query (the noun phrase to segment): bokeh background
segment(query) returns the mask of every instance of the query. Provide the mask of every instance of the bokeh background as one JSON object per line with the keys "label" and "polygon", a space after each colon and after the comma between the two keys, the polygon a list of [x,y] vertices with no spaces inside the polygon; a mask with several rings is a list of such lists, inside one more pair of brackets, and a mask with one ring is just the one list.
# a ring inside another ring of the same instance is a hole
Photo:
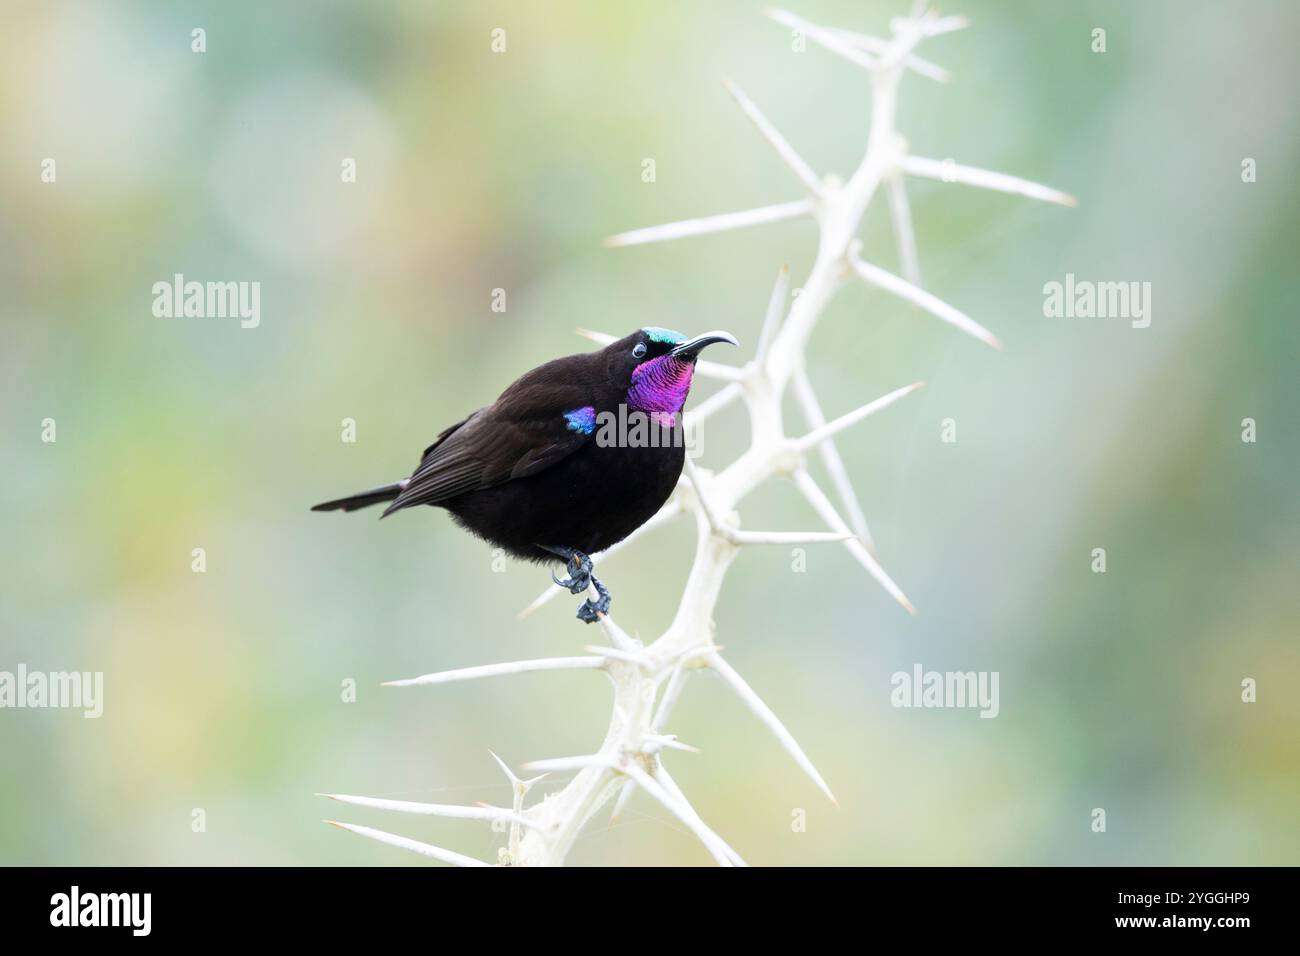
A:
{"label": "bokeh background", "polygon": [[[104,671],[105,713],[0,710],[0,863],[423,864],[419,858],[320,825],[337,815],[492,859],[502,839],[478,823],[390,815],[327,803],[317,790],[463,802],[509,800],[488,748],[512,762],[591,751],[608,720],[608,685],[590,673],[542,674],[434,688],[381,689],[380,681],[498,660],[576,653],[590,639],[567,596],[523,623],[513,617],[547,583],[544,570],[519,564],[495,574],[488,549],[431,508],[390,519],[308,513],[311,503],[406,474],[432,436],[539,361],[589,347],[573,329],[730,328],[752,345],[776,268],[789,261],[796,286],[810,266],[816,232],[808,221],[621,251],[600,246],[615,231],[795,198],[798,186],[727,97],[718,74],[734,78],[820,171],[851,172],[866,142],[867,78],[814,44],[799,54],[757,3],[6,3],[0,15],[0,669]],[[672,770],[704,816],[752,862],[767,864],[1294,864],[1300,861],[1300,710],[1296,252],[1300,14],[1285,3],[954,3],[974,24],[923,49],[954,74],[948,85],[906,77],[899,121],[919,153],[1022,175],[1077,194],[1076,210],[936,182],[911,188],[925,283],[1006,341],[1001,355],[882,293],[851,286],[839,295],[813,337],[808,364],[831,415],[918,378],[929,387],[855,429],[841,442],[886,566],[920,609],[909,618],[837,547],[810,550],[806,574],[780,548],[744,553],[731,571],[716,618],[729,657],[784,718],[840,797],[835,810],[718,681],[692,682],[672,727],[704,753],[673,757]],[[650,637],[669,621],[689,565],[693,530],[681,522],[605,565],[622,625]],[[594,820],[570,856],[575,864],[708,862],[701,846],[641,796],[617,826]],[[912,667],[1001,672],[1001,714],[891,709],[889,676]],[[262,323],[153,317],[151,285],[178,272],[199,280],[261,281]],[[1065,276],[1153,283],[1153,323],[1042,317],[1042,285]],[[791,9],[816,21],[881,34],[902,3],[798,0]],[[811,528],[812,515],[790,487],[774,483],[746,502],[748,527]],[[724,464],[748,434],[738,407],[709,429],[705,466]],[[883,204],[864,230],[869,254],[897,269]],[[1092,548],[1108,549],[1108,573],[1090,572]],[[340,183],[342,157],[357,159],[358,182]],[[1242,678],[1258,680],[1258,703],[1240,702]],[[1241,443],[1242,418],[1258,421],[1258,443]],[[1092,28],[1107,29],[1107,53],[1090,52]],[[1090,832],[1092,808],[1107,809],[1107,833]],[[43,158],[57,159],[57,184],[40,182]],[[957,444],[938,440],[945,417],[957,420]],[[207,53],[190,52],[192,28],[206,29]],[[1258,182],[1241,182],[1242,158],[1257,160]],[[44,418],[57,420],[57,443],[39,440]],[[207,573],[190,571],[195,547],[207,549]],[[357,442],[341,442],[342,419],[356,419]],[[506,29],[507,53],[489,51],[496,27]]]}

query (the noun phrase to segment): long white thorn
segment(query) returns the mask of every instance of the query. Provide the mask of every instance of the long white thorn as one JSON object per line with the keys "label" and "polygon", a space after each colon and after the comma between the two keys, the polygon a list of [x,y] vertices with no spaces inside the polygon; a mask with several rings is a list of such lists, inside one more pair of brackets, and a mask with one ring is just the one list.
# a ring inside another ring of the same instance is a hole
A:
{"label": "long white thorn", "polygon": [[468,867],[488,867],[489,863],[452,851],[377,829],[325,819],[325,823],[386,844],[404,849],[454,865]]}
{"label": "long white thorn", "polygon": [[743,387],[738,383],[730,383],[712,395],[700,402],[695,408],[686,410],[685,419],[692,427],[696,427],[730,405],[743,395]]}
{"label": "long white thorn", "polygon": [[831,801],[838,806],[838,802],[822,777],[806,754],[776,715],[737,672],[719,655],[714,654],[709,664],[736,693],[755,715],[774,735],[795,761]]}
{"label": "long white thorn", "polygon": [[619,768],[636,782],[639,786],[672,813],[698,837],[720,866],[735,866],[733,859],[738,857],[734,850],[711,829],[703,821],[688,804],[678,800],[636,763],[630,761]]}
{"label": "long white thorn", "polygon": [[[661,761],[658,765],[653,778],[662,785],[664,789],[699,818],[699,814],[693,807],[684,793],[671,776]],[[743,859],[733,850],[728,846],[730,858],[735,865],[743,867],[747,865]]]}
{"label": "long white thorn", "polygon": [[679,698],[689,672],[687,668],[677,666],[670,674],[666,688],[650,724],[650,731],[656,733],[661,733],[666,725],[668,719]]}
{"label": "long white thorn", "polygon": [[[829,28],[829,31],[845,41],[869,54],[884,54],[889,50],[890,41],[844,29]],[[919,74],[939,82],[947,82],[950,78],[949,71],[930,61],[915,55],[907,55],[902,61],[904,66]]]}
{"label": "long white thorn", "polygon": [[523,620],[530,616],[543,606],[563,593],[568,593],[566,589],[561,588],[552,584],[528,605],[516,614],[516,620]]}
{"label": "long white thorn", "polygon": [[687,457],[684,464],[684,469],[695,490],[697,500],[712,531],[734,545],[782,545],[827,542],[840,542],[856,537],[850,532],[818,532],[742,531],[723,523],[721,517],[711,505],[704,490],[701,478],[694,463]]}
{"label": "long white thorn", "polygon": [[794,149],[784,137],[742,90],[730,80],[723,78],[723,84],[740,108],[753,123],[761,134],[812,195],[819,196],[823,193],[821,182],[812,168]]}
{"label": "long white thorn", "polygon": [[621,816],[636,787],[636,782],[629,777],[623,784],[620,790],[611,813],[609,824],[613,825]]}
{"label": "long white thorn", "polygon": [[763,545],[792,545],[818,543],[839,543],[858,537],[851,532],[759,531],[747,531],[739,530],[730,532],[727,537],[732,543],[740,546]]}
{"label": "long white thorn", "polygon": [[888,180],[888,198],[894,232],[900,260],[900,267],[904,278],[918,287],[921,283],[918,251],[904,179],[896,174]]}
{"label": "long white thorn", "polygon": [[951,183],[958,183],[1018,195],[1071,207],[1077,206],[1077,198],[1067,193],[1029,180],[978,168],[956,164],[950,160],[937,160],[909,155],[901,160],[900,167],[905,174]]}
{"label": "long white thorn", "polygon": [[990,332],[971,318],[932,294],[881,268],[862,259],[858,251],[859,242],[856,241],[850,252],[850,262],[857,275],[870,285],[874,285],[911,302],[964,332],[1001,351],[1003,347],[999,340]]}
{"label": "long white thorn", "polygon": [[666,748],[692,753],[699,753],[701,749],[680,741],[676,735],[664,734],[644,733],[642,737],[642,749],[648,753],[653,753]]}
{"label": "long white thorn", "polygon": [[574,329],[579,335],[597,343],[602,346],[606,346],[617,340],[615,336],[611,334],[588,329],[581,327]]}
{"label": "long white thorn", "polygon": [[523,765],[526,769],[553,771],[579,770],[591,767],[600,767],[611,768],[617,766],[613,758],[600,754],[585,755],[543,759],[528,762]]}
{"label": "long white thorn", "polygon": [[606,246],[619,247],[671,240],[692,236],[708,234],[793,219],[809,214],[813,211],[814,199],[804,198],[798,200],[742,211],[686,220],[634,230],[609,237],[605,241]]}
{"label": "long white thorn", "polygon": [[716,533],[725,534],[730,530],[723,525],[721,521],[722,516],[717,513],[712,506],[704,490],[702,478],[692,459],[688,455],[684,460],[684,470],[693,488],[698,503],[710,528]]}
{"label": "long white thorn", "polygon": [[928,37],[932,37],[967,28],[970,24],[969,19],[963,16],[950,16],[929,20],[922,22],[922,33]]}
{"label": "long white thorn", "polygon": [[[841,504],[847,514],[849,525],[868,549],[874,551],[874,543],[864,513],[851,482],[847,469],[833,440],[828,438],[819,445],[819,452]],[[827,421],[806,373],[801,369],[794,374],[791,382],[794,395],[810,428],[815,429],[825,425]]]}
{"label": "long white thorn", "polygon": [[[606,560],[632,544],[654,529],[667,523],[682,512],[681,501],[675,498],[665,504],[658,513],[626,538],[602,552],[591,556],[593,563]],[[567,590],[552,584],[535,599],[531,604],[516,615],[517,620],[523,620],[558,596],[569,593]]]}
{"label": "long white thorn", "polygon": [[626,654],[638,654],[641,650],[641,644],[619,627],[607,613],[601,613],[598,618],[603,631],[615,647]]}
{"label": "long white thorn", "polygon": [[382,686],[410,686],[426,684],[438,684],[518,673],[537,671],[575,669],[591,669],[604,667],[603,658],[594,656],[546,658],[477,666],[427,674],[414,678],[384,682]]}
{"label": "long white thorn", "polygon": [[637,650],[626,650],[616,647],[605,647],[598,645],[588,645],[583,649],[595,654],[643,668],[651,667],[651,661],[643,651]]}
{"label": "long white thorn", "polygon": [[805,453],[840,432],[861,420],[889,406],[923,386],[924,382],[916,382],[893,391],[835,419],[813,430],[794,442],[798,452]]}
{"label": "long white thorn", "polygon": [[837,35],[833,30],[824,28],[784,10],[769,8],[766,12],[771,19],[801,33],[832,52],[867,70],[873,70],[879,61],[874,57],[858,49],[851,43]]}
{"label": "long white thorn", "polygon": [[696,364],[695,373],[701,377],[733,383],[738,383],[744,380],[745,374],[743,370],[726,364],[708,360],[697,360]]}
{"label": "long white thorn", "polygon": [[513,792],[522,798],[536,784],[546,777],[545,773],[527,780],[519,778],[502,758],[493,751],[489,750],[489,754],[497,764],[509,781]]}
{"label": "long white thorn", "polygon": [[522,780],[515,774],[505,761],[494,752],[489,750],[490,754],[507,778],[511,785],[513,810],[506,851],[511,861],[518,861],[520,857],[522,830],[522,826],[534,826],[522,814],[524,800],[531,787],[548,775],[543,774],[528,780]]}
{"label": "long white thorn", "polygon": [[789,265],[783,265],[779,271],[770,296],[763,322],[756,351],[756,361],[761,362],[768,350],[784,313],[789,283]]}
{"label": "long white thorn", "polygon": [[322,794],[317,795],[342,803],[409,814],[438,816],[447,818],[485,820],[505,820],[529,827],[536,826],[533,822],[514,811],[494,807],[439,804],[340,794]]}
{"label": "long white thorn", "polygon": [[[832,504],[805,469],[799,469],[793,474],[796,486],[825,522],[837,531],[848,532],[848,526],[839,515]],[[871,553],[856,538],[844,542],[846,548],[885,590],[910,613],[915,614],[915,608],[898,586],[889,576]]]}

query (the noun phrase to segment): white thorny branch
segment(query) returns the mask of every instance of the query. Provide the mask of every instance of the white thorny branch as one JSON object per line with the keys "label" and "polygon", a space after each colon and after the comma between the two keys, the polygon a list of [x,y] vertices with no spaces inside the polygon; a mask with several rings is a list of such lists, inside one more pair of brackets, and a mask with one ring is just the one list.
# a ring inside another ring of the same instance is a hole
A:
{"label": "white thorny branch", "polygon": [[[721,654],[714,640],[713,612],[727,571],[740,549],[750,546],[838,542],[904,609],[914,611],[906,596],[877,561],[868,528],[834,440],[839,432],[921,387],[910,383],[828,422],[804,367],[805,348],[812,331],[838,288],[855,278],[890,293],[998,349],[998,339],[967,315],[921,288],[905,182],[908,177],[957,182],[1068,205],[1075,199],[1056,190],[1003,174],[911,155],[894,122],[898,81],[907,70],[943,82],[947,72],[913,52],[923,40],[964,27],[967,21],[929,11],[918,1],[909,16],[892,20],[890,41],[819,26],[781,10],[768,11],[770,18],[865,70],[871,82],[871,116],[866,154],[848,180],[818,176],[745,94],[730,82],[725,85],[739,106],[798,179],[805,196],[776,205],[637,230],[610,238],[608,245],[623,246],[669,240],[806,216],[816,220],[820,234],[815,264],[787,313],[788,270],[779,271],[752,360],[741,368],[700,361],[698,375],[724,381],[723,388],[686,413],[692,428],[738,400],[749,408],[752,445],[726,468],[710,472],[687,461],[682,483],[665,507],[636,533],[596,558],[610,557],[686,511],[696,516],[697,538],[693,566],[673,622],[659,638],[644,646],[604,615],[599,623],[610,644],[586,647],[586,655],[484,665],[391,682],[395,686],[436,684],[538,670],[585,669],[603,671],[614,686],[613,714],[600,747],[592,754],[535,761],[524,766],[531,770],[575,773],[563,788],[526,808],[524,798],[537,779],[522,781],[497,757],[514,794],[511,807],[457,806],[330,794],[345,803],[408,813],[487,820],[509,836],[496,864],[526,866],[561,865],[586,822],[611,798],[616,816],[636,789],[646,793],[696,836],[720,866],[744,865],[740,856],[699,816],[665,767],[665,750],[694,751],[665,730],[684,685],[694,670],[712,669],[770,731],[821,791],[834,800],[825,780],[782,722]],[[740,530],[736,506],[757,486],[780,475],[789,478],[829,530],[782,532]],[[857,233],[867,206],[881,189],[889,203],[902,277],[863,259]],[[489,865],[483,861],[369,827],[335,823],[350,831],[456,865]],[[787,436],[781,401],[789,388],[808,428],[799,438]],[[807,457],[818,453],[834,493],[834,501],[810,474]],[[525,616],[565,591],[553,585],[520,614]]]}

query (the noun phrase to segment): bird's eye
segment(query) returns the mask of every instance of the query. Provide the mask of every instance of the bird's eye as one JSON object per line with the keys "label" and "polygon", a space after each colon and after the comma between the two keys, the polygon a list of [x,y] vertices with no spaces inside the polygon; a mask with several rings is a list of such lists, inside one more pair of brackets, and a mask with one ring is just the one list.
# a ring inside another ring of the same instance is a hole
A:
{"label": "bird's eye", "polygon": [[634,358],[641,358],[647,353],[647,346],[643,343],[639,343],[632,349],[632,354]]}

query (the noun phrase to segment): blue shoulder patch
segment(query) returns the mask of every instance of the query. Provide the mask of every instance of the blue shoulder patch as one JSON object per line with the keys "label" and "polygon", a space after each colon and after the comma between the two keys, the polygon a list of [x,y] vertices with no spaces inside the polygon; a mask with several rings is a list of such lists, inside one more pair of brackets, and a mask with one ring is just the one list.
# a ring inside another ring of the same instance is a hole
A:
{"label": "blue shoulder patch", "polygon": [[592,434],[595,428],[595,411],[593,406],[586,406],[564,413],[568,429],[586,435]]}
{"label": "blue shoulder patch", "polygon": [[676,331],[667,329],[660,327],[644,327],[640,330],[645,333],[650,340],[657,343],[676,345],[686,341],[686,336]]}

